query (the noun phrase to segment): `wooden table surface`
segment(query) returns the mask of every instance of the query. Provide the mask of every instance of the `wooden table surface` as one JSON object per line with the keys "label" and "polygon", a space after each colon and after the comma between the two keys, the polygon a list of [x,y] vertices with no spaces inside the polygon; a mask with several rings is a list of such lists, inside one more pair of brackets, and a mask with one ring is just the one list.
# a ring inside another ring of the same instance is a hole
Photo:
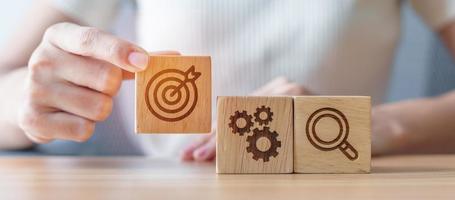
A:
{"label": "wooden table surface", "polygon": [[93,199],[240,199],[273,199],[277,200],[290,199],[383,199],[387,198],[402,199],[455,199],[455,155],[433,155],[429,156],[405,156],[377,158],[373,160],[372,174],[297,174],[261,175],[216,175],[213,163],[183,163],[176,161],[138,157],[0,157],[0,199],[76,199],[80,200]]}

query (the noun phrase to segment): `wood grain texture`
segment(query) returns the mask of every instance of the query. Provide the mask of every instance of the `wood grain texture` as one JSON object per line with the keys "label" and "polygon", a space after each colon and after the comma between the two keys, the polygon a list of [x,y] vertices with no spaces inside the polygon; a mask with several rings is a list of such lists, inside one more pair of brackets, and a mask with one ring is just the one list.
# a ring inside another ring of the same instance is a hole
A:
{"label": "wood grain texture", "polygon": [[135,129],[136,133],[209,133],[211,129],[211,59],[207,56],[150,56],[148,69],[136,74],[136,110]]}
{"label": "wood grain texture", "polygon": [[371,102],[370,97],[342,96],[303,96],[294,98],[295,115],[294,122],[294,171],[297,173],[366,173],[370,172],[371,151]]}
{"label": "wood grain texture", "polygon": [[178,161],[140,157],[28,157],[24,156],[16,157],[0,157],[0,196],[2,200],[24,200],[35,199],[58,200],[89,200],[166,199],[246,199],[250,200],[307,199],[315,200],[326,199],[372,200],[395,199],[406,199],[419,200],[423,199],[442,200],[455,200],[455,155],[416,155],[412,156],[380,157],[372,160],[372,174],[278,174],[272,175],[246,174],[238,175],[216,174],[214,163],[183,163]]}
{"label": "wood grain texture", "polygon": [[[293,114],[292,97],[218,97],[217,108],[218,108],[217,129],[217,155],[216,160],[218,173],[292,173],[293,169],[293,129],[292,125]],[[243,130],[247,125],[245,118],[239,116],[249,116],[251,128],[247,131]],[[267,107],[274,114],[268,115]],[[268,121],[268,116],[271,116],[272,120]],[[241,129],[234,130],[234,126]]]}

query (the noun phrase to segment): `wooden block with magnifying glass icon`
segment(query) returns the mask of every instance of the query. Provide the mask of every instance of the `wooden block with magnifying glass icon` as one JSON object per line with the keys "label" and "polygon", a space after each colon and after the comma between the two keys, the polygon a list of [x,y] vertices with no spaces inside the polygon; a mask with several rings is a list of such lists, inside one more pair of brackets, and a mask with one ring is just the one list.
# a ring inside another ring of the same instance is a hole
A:
{"label": "wooden block with magnifying glass icon", "polygon": [[218,97],[217,104],[217,149],[216,163],[217,173],[227,173],[231,174],[246,173],[293,173],[293,110],[292,97]]}
{"label": "wooden block with magnifying glass icon", "polygon": [[364,96],[299,96],[294,98],[294,172],[299,173],[369,173],[371,160],[371,98]]}

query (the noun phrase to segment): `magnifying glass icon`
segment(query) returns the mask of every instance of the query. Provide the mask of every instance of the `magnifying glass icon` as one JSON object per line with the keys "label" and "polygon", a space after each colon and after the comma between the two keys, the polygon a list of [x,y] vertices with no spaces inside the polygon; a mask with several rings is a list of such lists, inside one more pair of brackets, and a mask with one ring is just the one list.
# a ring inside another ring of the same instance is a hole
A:
{"label": "magnifying glass icon", "polygon": [[[344,114],[340,111],[334,108],[326,107],[317,110],[311,114],[307,121],[306,128],[306,133],[309,140],[312,145],[316,148],[322,151],[330,151],[338,149],[350,160],[356,160],[358,157],[358,152],[347,140],[349,133],[349,124]],[[336,121],[339,127],[339,131],[336,138],[329,140],[324,140],[319,137],[317,132],[316,127],[318,123],[322,118],[328,118],[332,119]]]}

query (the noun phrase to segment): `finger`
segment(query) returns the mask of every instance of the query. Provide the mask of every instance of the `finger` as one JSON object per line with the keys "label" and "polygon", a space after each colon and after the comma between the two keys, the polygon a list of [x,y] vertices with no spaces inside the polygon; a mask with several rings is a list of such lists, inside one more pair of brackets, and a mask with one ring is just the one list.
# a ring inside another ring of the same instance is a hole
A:
{"label": "finger", "polygon": [[214,159],[216,154],[216,137],[211,137],[209,141],[204,144],[196,149],[193,154],[194,160],[199,161],[210,161]]}
{"label": "finger", "polygon": [[56,63],[60,63],[65,66],[57,66],[52,69],[52,73],[62,80],[68,81],[76,85],[87,87],[92,89],[103,93],[110,96],[114,96],[116,94],[120,87],[122,79],[122,70],[116,67],[112,64],[104,61],[76,55],[64,52],[60,52],[55,56]]}
{"label": "finger", "polygon": [[202,146],[209,141],[211,137],[214,137],[211,135],[205,135],[199,138],[184,149],[181,154],[181,160],[186,161],[190,161],[194,160],[193,154],[196,149]]}
{"label": "finger", "polygon": [[[175,51],[159,51],[157,52],[151,52],[148,54],[153,55],[182,55],[179,52]],[[127,80],[136,78],[135,77],[135,74],[131,72],[125,71],[124,70],[122,71],[123,75],[123,80]]]}
{"label": "finger", "polygon": [[48,143],[52,141],[53,141],[53,139],[37,136],[34,135],[27,132],[25,132],[25,135],[33,142],[39,144],[43,144]]}
{"label": "finger", "polygon": [[270,93],[273,95],[296,95],[294,96],[300,95],[304,95],[305,93],[305,92],[304,88],[299,85],[295,83],[291,83],[289,84],[281,85],[281,86],[274,88],[272,92]]}
{"label": "finger", "polygon": [[104,32],[98,29],[89,27],[84,27],[69,23],[62,23],[51,26],[46,32],[44,38],[52,44],[68,52],[83,56],[91,57],[109,62],[127,71],[135,72],[144,70],[148,64],[148,53],[141,48],[129,42]]}
{"label": "finger", "polygon": [[59,84],[50,87],[41,89],[48,92],[39,92],[44,95],[40,98],[35,99],[36,103],[39,105],[55,108],[81,117],[95,121],[102,121],[108,117],[112,110],[113,103],[111,97],[106,95],[89,89],[68,84]]}
{"label": "finger", "polygon": [[50,141],[53,139],[60,139],[76,141],[80,142],[88,140],[91,136],[94,130],[95,124],[91,121],[68,113],[62,112],[56,112],[54,113],[44,113],[37,115],[33,115],[28,117],[28,121],[33,121],[25,129],[27,136],[33,140],[41,143]]}
{"label": "finger", "polygon": [[81,142],[87,141],[92,135],[95,128],[95,124],[94,122],[78,116],[63,112],[58,112],[60,113],[55,113],[51,114],[47,117],[49,122],[53,128],[52,130],[56,130],[52,134],[54,139],[63,139]]}
{"label": "finger", "polygon": [[150,55],[181,55],[181,53],[177,51],[172,51],[168,50],[170,51],[161,51],[149,52]]}

